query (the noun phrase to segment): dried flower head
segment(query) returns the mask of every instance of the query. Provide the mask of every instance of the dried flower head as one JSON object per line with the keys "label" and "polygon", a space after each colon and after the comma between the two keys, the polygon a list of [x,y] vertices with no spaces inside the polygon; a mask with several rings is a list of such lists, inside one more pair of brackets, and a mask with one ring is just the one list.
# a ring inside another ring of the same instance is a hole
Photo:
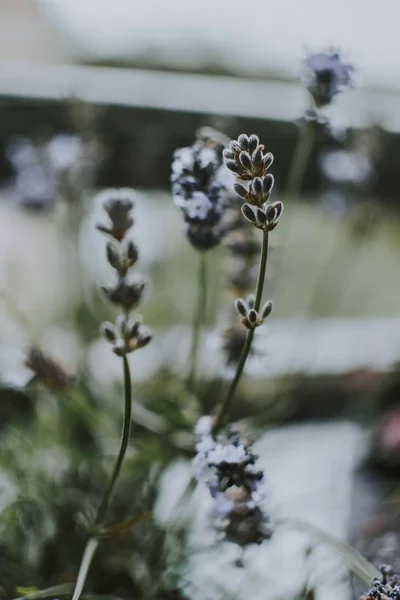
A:
{"label": "dried flower head", "polygon": [[34,372],[34,377],[52,389],[60,389],[64,388],[71,383],[72,378],[65,371],[60,365],[49,356],[41,351],[37,346],[33,346],[28,350],[25,362],[25,366]]}
{"label": "dried flower head", "polygon": [[145,285],[144,283],[134,282],[129,282],[124,278],[120,277],[114,286],[103,286],[102,288],[108,299],[113,303],[118,304],[126,310],[130,310],[137,306],[142,297],[144,291]]}
{"label": "dried flower head", "polygon": [[117,246],[110,241],[107,245],[107,257],[108,261],[113,268],[116,269],[120,276],[125,276],[129,269],[137,262],[139,254],[137,248],[133,242],[129,240],[128,244],[123,248]]}
{"label": "dried flower head", "polygon": [[112,344],[114,353],[118,356],[122,356],[144,347],[148,345],[152,339],[152,335],[148,328],[142,325],[140,319],[127,319],[124,317],[118,317],[115,324],[108,322],[103,323],[101,327],[101,332],[106,340]]}
{"label": "dried flower head", "polygon": [[259,138],[254,134],[248,136],[242,133],[237,140],[231,141],[229,147],[223,151],[225,165],[235,174],[238,181],[234,186],[236,194],[245,201],[241,208],[243,216],[259,229],[271,231],[275,228],[283,211],[283,203],[278,201],[271,204],[267,204],[271,194],[274,183],[274,176],[267,172],[273,161],[272,152],[264,153],[264,146],[259,143]]}
{"label": "dried flower head", "polygon": [[254,543],[259,544],[265,539],[269,539],[271,532],[267,519],[261,508],[266,498],[263,490],[264,478],[263,470],[256,468],[257,457],[252,451],[252,442],[248,440],[243,440],[239,430],[232,426],[228,427],[225,442],[217,441],[212,435],[213,417],[202,417],[197,424],[195,429],[197,453],[193,463],[195,477],[199,480],[204,479],[213,500],[212,518],[214,526],[224,539],[235,543],[243,547]]}
{"label": "dried flower head", "polygon": [[225,209],[225,187],[219,177],[219,173],[222,161],[221,151],[222,147],[221,142],[212,137],[207,127],[207,133],[202,130],[197,141],[190,146],[176,150],[173,158],[171,180],[174,203],[182,210],[186,224],[186,233],[190,242],[196,249],[204,251],[219,245],[224,233],[221,222]]}
{"label": "dried flower head", "polygon": [[138,318],[132,320],[128,318],[128,313],[137,306],[143,296],[145,285],[142,281],[130,281],[127,276],[129,271],[137,262],[139,255],[138,247],[130,240],[124,241],[125,236],[133,223],[133,219],[130,213],[133,207],[133,191],[125,190],[106,190],[100,194],[105,203],[104,207],[112,223],[111,227],[106,227],[102,225],[97,225],[98,229],[108,234],[115,239],[108,243],[106,249],[108,262],[116,271],[118,275],[116,283],[111,286],[103,286],[103,290],[108,299],[122,308],[124,314],[117,318],[115,325],[109,322],[102,323],[101,331],[106,340],[112,344],[114,353],[121,357],[133,351],[146,346],[152,339],[151,333],[143,326]]}
{"label": "dried flower head", "polygon": [[239,298],[235,300],[235,307],[240,316],[242,316],[242,324],[248,329],[254,329],[263,324],[264,320],[268,317],[272,310],[272,301],[268,301],[263,305],[259,311],[255,310],[254,305],[254,295],[249,295],[246,300]]}
{"label": "dried flower head", "polygon": [[351,77],[353,70],[353,66],[349,64],[344,63],[338,50],[327,50],[322,52],[309,54],[304,63],[305,67],[305,71],[304,80],[317,108],[330,104],[335,96],[351,84]]}
{"label": "dried flower head", "polygon": [[107,213],[111,223],[108,225],[98,224],[97,227],[100,231],[104,232],[115,238],[119,242],[123,240],[127,232],[134,223],[131,213],[134,203],[134,195],[133,191],[127,188],[121,188],[119,189],[106,189],[99,194],[98,198],[103,204],[104,208]]}
{"label": "dried flower head", "polygon": [[[260,200],[266,201],[268,198],[273,186],[274,180],[272,175],[267,175],[267,171],[273,162],[273,155],[269,152],[264,154],[264,147],[260,142],[258,136],[254,134],[248,136],[242,133],[237,139],[230,142],[229,147],[223,151],[223,156],[227,167],[235,174],[238,179],[248,182],[252,182],[251,186],[247,187],[244,185],[235,185],[235,191],[239,196],[247,201],[256,205],[260,205]],[[253,189],[255,184],[256,190]]]}
{"label": "dried flower head", "polygon": [[370,589],[362,598],[362,600],[400,600],[400,576],[394,573],[392,567],[385,565],[380,566],[381,578],[374,578]]}

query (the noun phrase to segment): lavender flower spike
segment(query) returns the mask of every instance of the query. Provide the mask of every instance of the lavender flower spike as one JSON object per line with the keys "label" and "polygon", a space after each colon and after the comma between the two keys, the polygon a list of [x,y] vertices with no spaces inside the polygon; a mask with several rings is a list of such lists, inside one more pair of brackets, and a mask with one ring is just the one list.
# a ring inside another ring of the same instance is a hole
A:
{"label": "lavender flower spike", "polygon": [[201,138],[190,146],[176,150],[173,157],[171,179],[173,197],[175,205],[182,211],[186,225],[186,234],[190,242],[197,250],[204,251],[216,247],[220,242],[224,233],[221,223],[225,210],[225,187],[220,178],[220,168],[222,164],[222,147],[208,138]]}
{"label": "lavender flower spike", "polygon": [[229,426],[225,441],[217,442],[211,434],[211,429],[213,421],[211,417],[201,417],[195,428],[197,453],[193,463],[194,476],[199,480],[204,481],[213,500],[212,521],[214,527],[223,539],[237,544],[242,547],[255,543],[260,544],[263,540],[271,538],[271,530],[268,523],[268,519],[262,510],[261,505],[267,500],[263,489],[264,481],[264,472],[256,467],[257,456],[252,452],[252,443],[247,440],[242,440],[239,430],[233,426]]}

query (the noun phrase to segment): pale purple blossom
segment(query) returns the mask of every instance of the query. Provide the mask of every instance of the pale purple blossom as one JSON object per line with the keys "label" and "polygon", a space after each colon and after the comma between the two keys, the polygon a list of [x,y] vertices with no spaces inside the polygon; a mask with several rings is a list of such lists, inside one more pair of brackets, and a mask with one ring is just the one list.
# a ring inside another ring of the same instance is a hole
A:
{"label": "pale purple blossom", "polygon": [[208,415],[206,416],[207,415],[200,417],[196,424],[195,429],[194,431],[196,436],[201,436],[210,435],[212,430],[213,422],[213,417]]}
{"label": "pale purple blossom", "polygon": [[344,62],[341,57],[340,53],[336,50],[328,50],[309,54],[304,62],[305,70],[304,78],[305,82],[317,108],[328,105],[338,93],[342,91],[351,84],[352,78],[353,66]]}
{"label": "pale purple blossom", "polygon": [[239,430],[230,426],[225,439],[215,439],[212,434],[213,418],[204,416],[200,418],[195,428],[196,441],[195,446],[197,453],[193,461],[193,470],[196,480],[204,480],[213,501],[212,521],[215,528],[225,539],[243,546],[254,543],[261,543],[264,539],[268,539],[271,534],[267,519],[261,508],[266,499],[263,471],[256,467],[257,456],[253,454],[251,443],[242,439]]}
{"label": "pale purple blossom", "polygon": [[239,464],[245,460],[246,456],[246,452],[243,446],[236,446],[232,444],[225,445],[221,444],[217,444],[213,450],[208,453],[208,462],[210,466],[217,466],[222,463],[233,464]]}
{"label": "pale purple blossom", "polygon": [[224,229],[220,223],[225,212],[225,186],[220,178],[222,159],[222,150],[215,144],[211,144],[205,140],[198,139],[193,145],[176,150],[173,157],[171,179],[173,199],[175,204],[182,212],[186,225],[186,233],[193,246],[199,250],[207,250],[217,246],[220,242],[224,233]]}

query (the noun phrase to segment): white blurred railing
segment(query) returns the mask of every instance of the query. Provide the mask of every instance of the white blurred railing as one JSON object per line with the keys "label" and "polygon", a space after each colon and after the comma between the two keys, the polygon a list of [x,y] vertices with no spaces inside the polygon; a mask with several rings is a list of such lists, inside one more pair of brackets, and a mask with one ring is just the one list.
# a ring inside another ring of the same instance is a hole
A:
{"label": "white blurred railing", "polygon": [[[18,63],[0,63],[0,96],[61,101],[75,96],[94,103],[135,107],[140,107],[188,112],[290,121],[299,118],[307,105],[307,94],[302,85],[295,81],[280,81],[238,77],[124,68],[66,65],[34,65]],[[341,122],[345,114],[346,126],[363,127],[377,122],[389,131],[400,132],[400,93],[368,88],[351,90],[341,96],[338,102],[330,109],[332,118]]]}

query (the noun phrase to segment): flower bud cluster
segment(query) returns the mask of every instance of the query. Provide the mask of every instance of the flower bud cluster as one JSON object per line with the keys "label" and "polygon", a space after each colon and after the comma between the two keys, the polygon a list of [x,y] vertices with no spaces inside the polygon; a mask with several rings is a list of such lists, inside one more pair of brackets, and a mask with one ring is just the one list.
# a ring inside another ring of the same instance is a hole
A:
{"label": "flower bud cluster", "polygon": [[121,315],[116,320],[115,325],[110,322],[103,323],[101,327],[101,331],[106,340],[112,344],[114,353],[118,356],[123,356],[138,349],[145,347],[150,343],[152,336],[150,332],[146,327],[142,326],[141,321],[137,319],[127,319]]}
{"label": "flower bud cluster", "polygon": [[225,194],[226,189],[220,178],[220,170],[222,162],[222,147],[219,138],[210,134],[204,135],[204,129],[199,132],[198,139],[190,146],[176,150],[173,157],[171,179],[173,198],[176,206],[180,208],[183,214],[186,225],[186,234],[191,244],[197,249],[201,251],[212,249],[220,243],[225,231],[221,224],[226,205]]}
{"label": "flower bud cluster", "polygon": [[264,472],[256,467],[257,456],[252,452],[252,442],[248,440],[243,440],[238,429],[232,426],[228,428],[225,442],[217,441],[212,434],[213,418],[209,416],[202,416],[197,424],[195,430],[197,453],[193,463],[194,473],[196,479],[205,481],[213,500],[213,525],[223,539],[237,544],[243,547],[254,543],[259,544],[265,539],[269,539],[271,532],[266,515],[262,512],[261,505],[267,500],[263,490],[264,480]]}
{"label": "flower bud cluster", "polygon": [[258,136],[254,134],[248,136],[242,133],[237,139],[230,142],[229,147],[222,151],[226,167],[236,174],[237,181],[234,186],[236,194],[246,202],[242,206],[242,212],[246,219],[259,229],[271,231],[276,227],[283,210],[282,202],[267,203],[270,197],[274,183],[274,176],[267,172],[273,161],[273,153],[264,153],[264,146],[260,144]]}
{"label": "flower bud cluster", "polygon": [[104,200],[104,208],[109,218],[109,224],[98,224],[97,228],[101,231],[108,234],[112,239],[107,243],[107,260],[117,274],[117,280],[112,286],[103,286],[104,293],[111,302],[120,306],[125,316],[120,316],[114,324],[107,322],[102,325],[102,332],[104,336],[113,346],[113,351],[119,356],[123,356],[130,352],[145,346],[151,341],[151,333],[141,325],[140,320],[128,320],[128,313],[135,308],[142,298],[145,287],[144,282],[128,281],[128,273],[138,260],[139,254],[137,247],[131,240],[126,240],[126,235],[134,222],[131,212],[134,204],[132,191],[128,189],[117,189],[103,191],[100,198]]}
{"label": "flower bud cluster", "polygon": [[242,324],[248,329],[254,329],[263,324],[264,320],[268,317],[272,310],[273,304],[269,299],[258,312],[254,307],[255,299],[254,295],[249,295],[245,300],[240,298],[235,301],[235,307],[240,316],[242,316]]}
{"label": "flower bud cluster", "polygon": [[374,578],[370,589],[362,598],[362,600],[400,600],[400,576],[394,573],[392,567],[385,565],[380,566],[381,578]]}
{"label": "flower bud cluster", "polygon": [[127,232],[134,223],[131,213],[134,203],[134,196],[132,190],[125,188],[119,189],[107,189],[100,193],[100,200],[104,202],[103,206],[111,222],[107,225],[97,224],[97,229],[109,235],[119,242],[123,240]]}

